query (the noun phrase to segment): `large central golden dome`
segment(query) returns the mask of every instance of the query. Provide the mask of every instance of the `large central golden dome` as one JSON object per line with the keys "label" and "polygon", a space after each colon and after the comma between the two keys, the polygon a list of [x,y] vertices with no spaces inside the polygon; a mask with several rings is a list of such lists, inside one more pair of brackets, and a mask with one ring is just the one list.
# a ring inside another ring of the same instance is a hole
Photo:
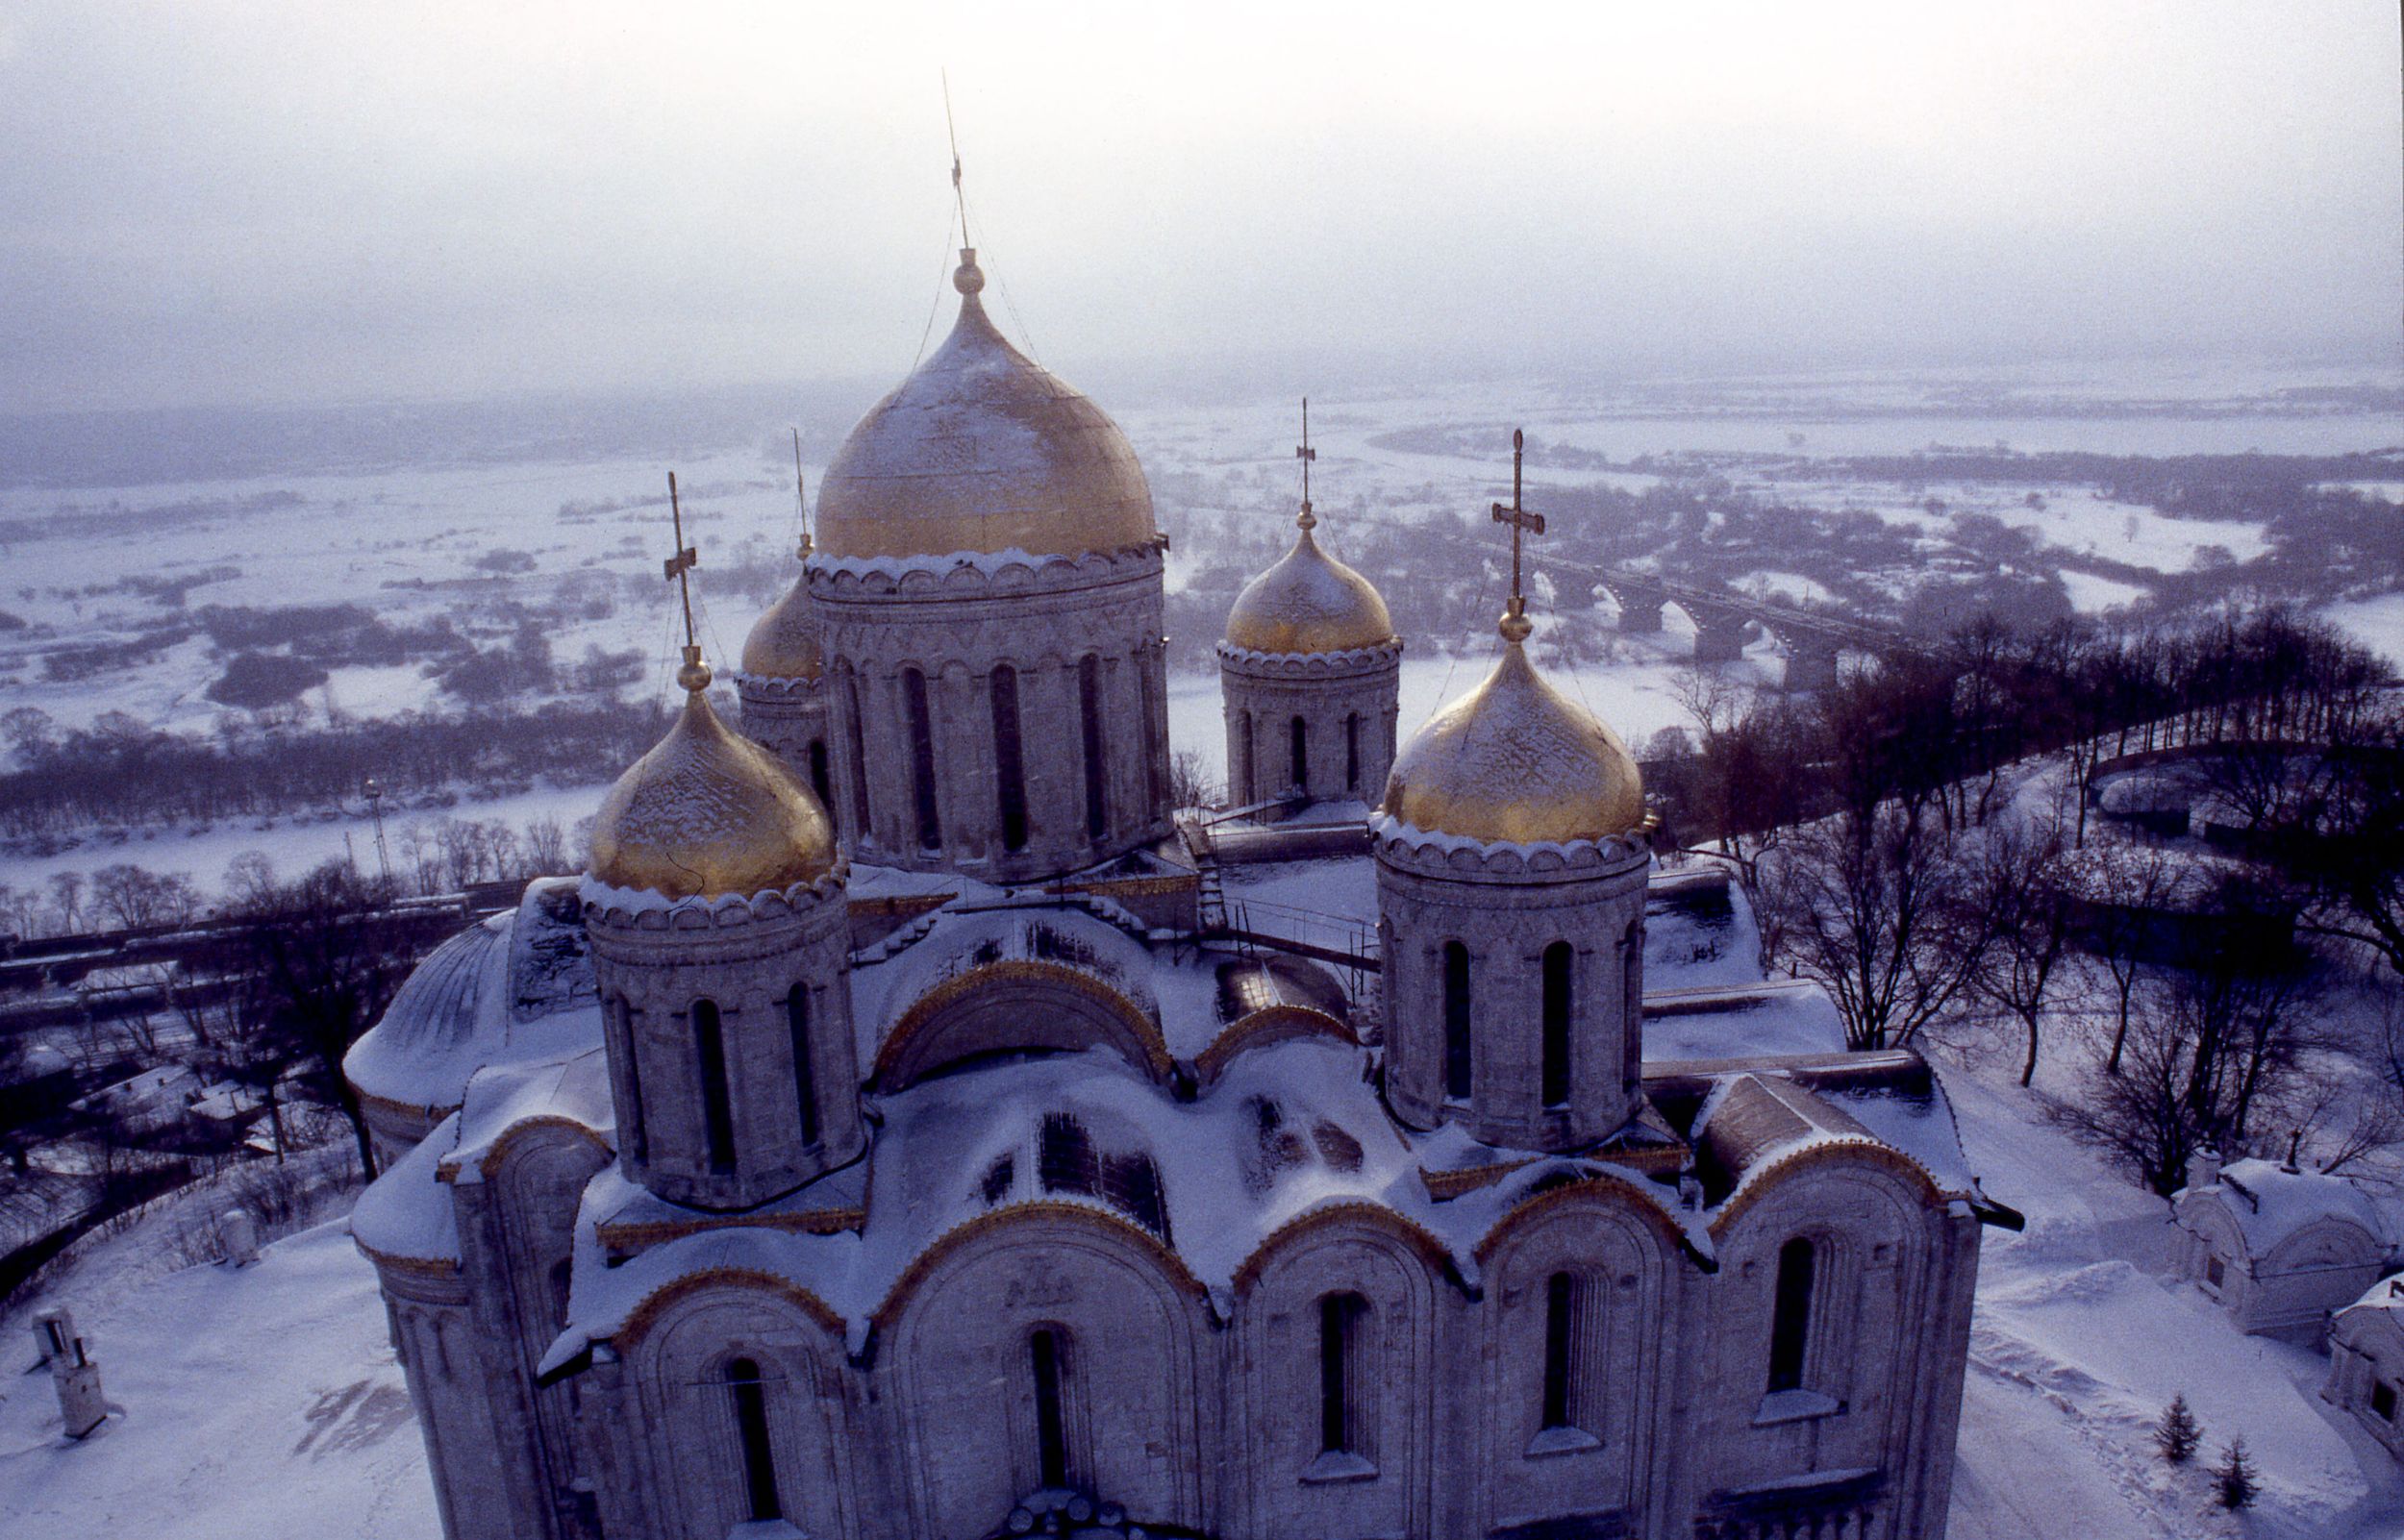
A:
{"label": "large central golden dome", "polygon": [[1392,768],[1382,805],[1383,812],[1422,832],[1464,837],[1487,843],[1597,840],[1638,830],[1645,816],[1639,767],[1614,732],[1585,708],[1569,700],[1538,675],[1523,652],[1526,622],[1515,615],[1506,621],[1504,653],[1490,675],[1470,693],[1438,712],[1405,746]]}
{"label": "large central golden dome", "polygon": [[1149,488],[1131,446],[1116,426],[1089,399],[1017,351],[995,329],[978,297],[985,281],[970,249],[953,280],[964,297],[956,325],[942,346],[857,425],[829,466],[819,504],[818,550],[834,559],[889,559],[1022,550],[1034,555],[1073,556],[1150,543],[1157,537]]}
{"label": "large central golden dome", "polygon": [[757,895],[816,881],[836,867],[839,847],[827,815],[807,787],[769,752],[724,727],[704,694],[709,674],[688,663],[688,703],[667,735],[622,775],[604,800],[591,835],[588,869],[595,880],[625,890],[651,890],[670,899]]}
{"label": "large central golden dome", "polygon": [[1312,518],[1307,511],[1297,540],[1288,553],[1242,590],[1230,610],[1225,638],[1232,646],[1265,654],[1327,654],[1386,645],[1395,638],[1390,617],[1382,597],[1366,578],[1323,551],[1314,538]]}

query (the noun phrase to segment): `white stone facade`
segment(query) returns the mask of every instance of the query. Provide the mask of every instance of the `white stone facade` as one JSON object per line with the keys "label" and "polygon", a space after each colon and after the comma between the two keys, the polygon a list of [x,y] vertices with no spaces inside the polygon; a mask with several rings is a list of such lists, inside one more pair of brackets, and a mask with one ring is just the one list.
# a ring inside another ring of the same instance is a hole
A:
{"label": "white stone facade", "polygon": [[1560,849],[1487,846],[1425,835],[1390,818],[1378,821],[1375,851],[1383,956],[1387,1094],[1397,1114],[1417,1129],[1456,1122],[1481,1142],[1512,1148],[1562,1151],[1590,1147],[1613,1133],[1634,1115],[1639,1098],[1643,909],[1650,849],[1643,833]]}
{"label": "white stone facade", "polygon": [[1245,807],[1279,798],[1376,802],[1384,789],[1396,749],[1401,642],[1399,637],[1386,645],[1329,654],[1266,654],[1219,643],[1230,803]]}
{"label": "white stone facade", "polygon": [[839,823],[857,859],[908,869],[955,871],[1000,882],[1039,880],[1097,864],[1166,836],[1168,761],[1161,544],[1074,558],[980,559],[903,565],[812,559],[811,594],[823,622]]}

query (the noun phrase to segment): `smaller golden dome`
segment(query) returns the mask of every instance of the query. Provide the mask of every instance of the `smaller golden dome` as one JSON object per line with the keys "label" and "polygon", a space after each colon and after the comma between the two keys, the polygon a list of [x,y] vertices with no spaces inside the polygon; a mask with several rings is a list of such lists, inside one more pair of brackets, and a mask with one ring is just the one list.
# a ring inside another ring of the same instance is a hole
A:
{"label": "smaller golden dome", "polygon": [[806,577],[800,579],[757,621],[747,636],[741,655],[742,673],[759,678],[815,682],[823,674],[824,660],[819,621],[809,595]]}
{"label": "smaller golden dome", "polygon": [[1615,734],[1588,709],[1569,700],[1538,675],[1524,653],[1525,621],[1515,615],[1518,625],[1506,624],[1504,654],[1491,674],[1470,693],[1443,708],[1413,736],[1393,764],[1381,807],[1385,813],[1420,831],[1493,843],[1595,840],[1635,832],[1645,818],[1639,767]]}
{"label": "smaller golden dome", "polygon": [[1225,639],[1232,646],[1265,654],[1325,654],[1384,645],[1395,639],[1390,613],[1377,589],[1362,575],[1320,549],[1313,534],[1314,519],[1306,507],[1297,539],[1288,553],[1242,590],[1229,612]]}
{"label": "smaller golden dome", "polygon": [[726,728],[707,702],[707,668],[690,665],[682,676],[691,693],[669,733],[619,778],[601,806],[590,839],[588,869],[592,879],[616,888],[656,891],[666,899],[751,896],[818,880],[834,869],[839,856],[831,822],[809,789],[770,753]]}

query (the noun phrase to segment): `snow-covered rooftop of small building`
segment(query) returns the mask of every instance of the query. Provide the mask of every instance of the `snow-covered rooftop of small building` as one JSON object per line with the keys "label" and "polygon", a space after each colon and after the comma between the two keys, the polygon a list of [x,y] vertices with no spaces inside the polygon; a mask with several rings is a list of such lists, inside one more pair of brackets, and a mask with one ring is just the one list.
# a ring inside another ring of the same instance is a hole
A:
{"label": "snow-covered rooftop of small building", "polygon": [[2394,1246],[2401,1229],[2393,1216],[2354,1182],[2341,1176],[2290,1168],[2263,1158],[2245,1158],[2224,1165],[2216,1182],[2199,1190],[2188,1189],[2184,1197],[2216,1196],[2236,1221],[2251,1258],[2264,1258],[2305,1229],[2327,1220],[2352,1226],[2381,1246]]}

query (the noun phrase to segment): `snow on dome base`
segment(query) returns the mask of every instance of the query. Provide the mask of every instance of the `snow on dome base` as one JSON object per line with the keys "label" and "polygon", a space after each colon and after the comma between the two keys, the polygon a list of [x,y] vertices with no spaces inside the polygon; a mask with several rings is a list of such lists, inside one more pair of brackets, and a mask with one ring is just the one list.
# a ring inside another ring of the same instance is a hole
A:
{"label": "snow on dome base", "polygon": [[1306,526],[1287,554],[1243,588],[1229,612],[1225,639],[1232,647],[1267,655],[1332,654],[1378,647],[1393,641],[1394,632],[1388,609],[1375,587],[1359,573],[1325,552]]}
{"label": "snow on dome base", "polygon": [[939,350],[856,425],[828,468],[819,500],[818,550],[833,559],[890,559],[1022,548],[1036,554],[1071,556],[1152,544],[1157,538],[1149,489],[1134,451],[1119,429],[1089,399],[1014,349],[992,324],[976,294],[983,282],[970,250],[954,280],[964,296],[956,326]]}
{"label": "snow on dome base", "polygon": [[727,730],[696,688],[668,734],[619,779],[603,803],[591,837],[588,871],[593,880],[616,888],[654,891],[670,900],[755,894],[815,882],[836,867],[839,853],[831,823],[807,787],[769,752]]}
{"label": "snow on dome base", "polygon": [[1645,819],[1640,769],[1615,733],[1590,711],[1567,699],[1536,673],[1518,640],[1506,637],[1503,656],[1489,678],[1470,693],[1442,709],[1415,734],[1395,761],[1380,810],[1419,831],[1489,843],[1528,845],[1603,840],[1638,830]]}

